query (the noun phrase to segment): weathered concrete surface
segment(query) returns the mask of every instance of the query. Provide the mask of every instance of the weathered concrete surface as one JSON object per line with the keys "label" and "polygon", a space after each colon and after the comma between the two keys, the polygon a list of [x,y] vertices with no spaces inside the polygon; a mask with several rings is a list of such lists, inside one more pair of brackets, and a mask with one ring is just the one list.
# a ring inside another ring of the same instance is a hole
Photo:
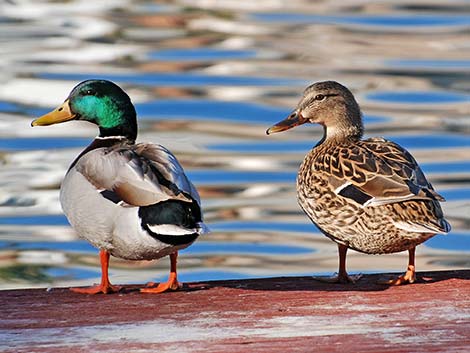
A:
{"label": "weathered concrete surface", "polygon": [[470,345],[470,270],[420,273],[420,283],[398,287],[391,287],[375,284],[380,275],[367,275],[354,285],[341,285],[320,283],[309,278],[276,278],[252,280],[222,281],[189,284],[181,291],[157,295],[140,294],[128,286],[123,294],[89,296],[72,293],[66,289],[38,290],[16,290],[0,292],[0,345],[2,352],[210,352],[360,352],[468,352]]}

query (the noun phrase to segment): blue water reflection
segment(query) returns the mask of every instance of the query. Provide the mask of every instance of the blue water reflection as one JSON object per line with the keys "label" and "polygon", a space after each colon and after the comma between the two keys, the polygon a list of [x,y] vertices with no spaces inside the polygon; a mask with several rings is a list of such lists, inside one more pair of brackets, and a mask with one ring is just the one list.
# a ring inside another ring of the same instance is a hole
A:
{"label": "blue water reflection", "polygon": [[69,253],[85,253],[96,252],[96,249],[92,245],[87,242],[83,240],[74,240],[72,241],[46,241],[38,242],[34,241],[26,242],[19,242],[9,241],[11,242],[1,241],[0,244],[0,248],[5,248],[19,250],[36,250],[59,251],[65,251]]}
{"label": "blue water reflection", "polygon": [[15,104],[10,102],[0,101],[0,112],[11,113],[20,111],[20,107],[19,106]]}
{"label": "blue water reflection", "polygon": [[14,216],[0,217],[0,225],[15,225],[19,226],[40,225],[50,226],[69,225],[66,216],[61,214],[59,215],[38,215],[18,216]]}
{"label": "blue water reflection", "polygon": [[458,69],[470,69],[470,60],[450,60],[414,59],[395,59],[391,60],[386,60],[385,63],[388,66],[410,68],[420,70],[428,68],[435,69],[455,70]]}
{"label": "blue water reflection", "polygon": [[298,246],[281,244],[258,243],[224,242],[214,242],[212,241],[202,242],[201,241],[194,244],[189,248],[182,251],[192,255],[215,254],[243,254],[276,255],[297,255],[315,252],[315,249],[307,248]]}
{"label": "blue water reflection", "polygon": [[274,107],[270,107],[265,105],[246,102],[228,102],[204,99],[170,99],[166,100],[159,100],[136,104],[136,108],[140,119],[147,119],[191,118],[203,120],[224,120],[257,124],[266,124],[277,119],[281,119],[289,113],[289,109]]}
{"label": "blue water reflection", "polygon": [[187,173],[191,180],[198,185],[226,185],[252,183],[278,183],[295,182],[296,175],[296,171],[243,171],[233,170],[229,171],[213,170],[189,170]]}
{"label": "blue water reflection", "polygon": [[208,47],[201,47],[197,48],[171,49],[158,50],[151,52],[147,55],[149,59],[155,60],[178,61],[194,61],[213,60],[236,59],[247,59],[256,57],[257,53],[255,50],[240,50],[220,49]]}
{"label": "blue water reflection", "polygon": [[304,223],[284,222],[272,221],[268,222],[256,221],[232,221],[220,222],[211,224],[211,230],[218,231],[239,231],[237,230],[246,231],[280,231],[288,233],[291,232],[299,232],[304,233],[319,232],[319,231],[314,224],[307,221]]}
{"label": "blue water reflection", "polygon": [[436,236],[432,238],[426,242],[426,246],[437,249],[440,249],[452,251],[463,251],[470,252],[470,233],[464,233],[452,232],[444,236]]}
{"label": "blue water reflection", "polygon": [[269,22],[295,23],[298,24],[312,24],[316,23],[321,24],[356,25],[360,25],[368,27],[372,27],[385,28],[392,31],[408,27],[414,28],[425,27],[462,27],[470,25],[470,16],[462,15],[439,15],[435,14],[429,15],[420,15],[416,14],[412,15],[364,15],[360,14],[356,15],[350,14],[346,16],[334,16],[299,13],[273,13],[266,12],[251,14],[252,18],[258,21]]}
{"label": "blue water reflection", "polygon": [[446,173],[444,174],[451,173],[470,173],[470,159],[466,161],[448,162],[441,161],[443,162],[429,163],[422,163],[420,164],[425,173]]}
{"label": "blue water reflection", "polygon": [[15,138],[0,138],[0,150],[9,151],[16,151],[39,150],[39,149],[44,150],[68,148],[86,147],[90,142],[91,138],[62,137],[31,137],[25,138],[17,137]]}
{"label": "blue water reflection", "polygon": [[397,92],[376,92],[368,94],[367,98],[371,100],[401,104],[438,104],[459,103],[466,102],[470,103],[470,95],[460,93],[445,91],[434,91],[430,92],[422,91],[409,91]]}
{"label": "blue water reflection", "polygon": [[[466,200],[470,199],[470,188],[456,188],[454,189],[449,189],[439,190],[439,194],[443,196],[446,200],[447,201],[453,201]],[[468,210],[470,213],[470,206]],[[465,207],[467,206],[462,206]]]}

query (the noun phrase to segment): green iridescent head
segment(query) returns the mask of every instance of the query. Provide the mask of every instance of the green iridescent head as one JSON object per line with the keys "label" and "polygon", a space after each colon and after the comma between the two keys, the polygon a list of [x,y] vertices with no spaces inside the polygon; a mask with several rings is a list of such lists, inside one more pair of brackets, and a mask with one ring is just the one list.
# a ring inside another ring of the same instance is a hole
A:
{"label": "green iridescent head", "polygon": [[137,126],[135,109],[128,95],[118,86],[112,82],[105,80],[88,80],[82,82],[75,87],[63,104],[51,112],[33,121],[31,126],[49,125],[63,122],[71,120],[86,120],[99,126],[101,137],[116,136],[123,136],[135,142],[137,131]]}

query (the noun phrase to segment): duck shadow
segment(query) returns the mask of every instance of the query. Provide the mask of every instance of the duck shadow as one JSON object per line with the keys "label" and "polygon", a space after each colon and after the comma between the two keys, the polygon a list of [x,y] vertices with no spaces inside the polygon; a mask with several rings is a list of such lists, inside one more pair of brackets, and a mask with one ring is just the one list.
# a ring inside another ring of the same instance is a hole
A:
{"label": "duck shadow", "polygon": [[[276,277],[230,280],[222,280],[199,282],[184,283],[178,292],[194,292],[222,288],[257,291],[321,291],[350,292],[375,292],[384,291],[390,288],[398,288],[394,286],[378,283],[379,280],[398,278],[402,273],[381,273],[379,274],[368,274],[364,275],[354,283],[340,284],[342,283],[326,283],[309,276],[295,277]],[[420,285],[430,285],[436,283],[447,281],[465,281],[470,280],[470,270],[462,270],[417,272],[417,280],[411,285],[403,285],[398,287],[407,287],[414,290]],[[145,287],[145,285],[124,285],[120,293],[123,294],[134,294],[139,293],[140,289]],[[454,282],[448,286],[455,286]]]}
{"label": "duck shadow", "polygon": [[[201,282],[184,283],[178,292],[192,292],[208,290],[219,288],[227,288],[244,290],[263,291],[312,291],[361,292],[384,291],[395,286],[377,283],[381,280],[394,279],[403,273],[381,273],[379,274],[366,274],[354,283],[327,283],[310,276],[294,277],[275,277],[229,280],[220,280]],[[398,287],[408,286],[406,287],[415,288],[419,285],[428,285],[439,282],[455,280],[470,280],[470,270],[451,270],[443,271],[417,272],[417,278],[413,285],[406,284]],[[139,285],[125,285],[119,293],[123,294],[137,293],[146,285]]]}
{"label": "duck shadow", "polygon": [[[339,283],[326,283],[309,276],[299,277],[280,277],[249,279],[212,281],[186,284],[182,289],[184,291],[193,291],[206,290],[223,287],[227,288],[260,291],[336,291],[340,292],[349,291],[354,292],[383,291],[395,286],[377,283],[380,280],[397,278],[402,273],[385,273],[383,274],[370,274],[364,275],[354,283],[341,284]],[[415,288],[419,285],[428,285],[444,281],[459,280],[470,280],[470,270],[452,270],[447,271],[417,272],[417,279],[410,288]],[[408,286],[410,285],[403,285],[399,287]]]}

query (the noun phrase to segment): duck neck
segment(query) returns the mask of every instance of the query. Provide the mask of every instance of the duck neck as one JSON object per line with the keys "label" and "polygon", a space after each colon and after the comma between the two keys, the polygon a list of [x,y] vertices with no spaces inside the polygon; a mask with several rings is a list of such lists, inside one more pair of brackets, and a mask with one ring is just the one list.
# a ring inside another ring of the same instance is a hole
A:
{"label": "duck neck", "polygon": [[330,140],[347,140],[358,141],[362,138],[363,134],[363,127],[353,126],[342,127],[336,126],[330,127],[324,126],[324,132],[323,141]]}
{"label": "duck neck", "polygon": [[331,124],[323,124],[324,132],[323,141],[341,141],[345,140],[354,141],[358,141],[362,138],[364,130],[360,113],[358,115],[350,116],[344,116],[338,119]]}
{"label": "duck neck", "polygon": [[130,143],[134,143],[136,139],[137,135],[137,128],[136,123],[134,127],[132,127],[127,125],[125,126],[120,126],[109,128],[100,127],[99,129],[100,133],[99,132],[99,137],[103,139],[114,138],[119,139],[123,138],[127,139]]}
{"label": "duck neck", "polygon": [[110,109],[106,110],[98,120],[99,132],[100,130],[99,137],[103,138],[114,137],[124,137],[132,143],[135,142],[137,135],[137,118],[135,109],[132,104],[119,104]]}

